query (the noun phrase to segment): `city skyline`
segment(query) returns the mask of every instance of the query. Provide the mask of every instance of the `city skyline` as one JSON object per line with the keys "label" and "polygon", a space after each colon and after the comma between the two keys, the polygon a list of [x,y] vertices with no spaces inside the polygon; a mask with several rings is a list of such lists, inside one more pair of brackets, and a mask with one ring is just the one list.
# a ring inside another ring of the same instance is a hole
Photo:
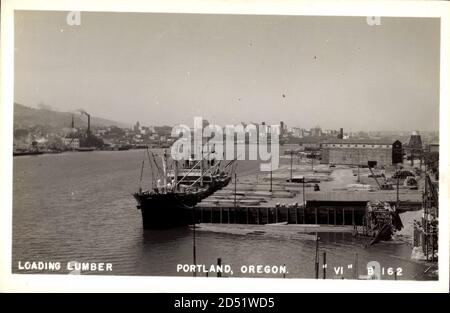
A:
{"label": "city skyline", "polygon": [[289,126],[312,128],[319,124],[324,129],[338,129],[342,127],[350,131],[374,131],[381,130],[404,131],[439,131],[439,20],[426,18],[382,18],[379,25],[369,25],[365,17],[246,16],[219,15],[134,13],[81,13],[80,25],[69,26],[66,21],[67,12],[24,12],[16,12],[15,31],[15,101],[30,107],[44,105],[59,111],[73,111],[81,107],[93,115],[133,125],[137,120],[146,125],[192,124],[194,116],[202,116],[210,122],[221,125],[236,124],[242,121],[273,124],[282,120]]}
{"label": "city skyline", "polygon": [[[107,128],[117,126],[117,124],[121,124],[120,128],[134,129],[138,123],[141,128],[168,127],[173,127],[182,124],[177,122],[162,124],[146,124],[137,119],[135,122],[123,122],[115,120],[111,120],[105,119],[101,116],[93,116],[91,117],[103,120],[102,125],[97,125],[93,122],[92,128]],[[425,133],[439,133],[439,130],[406,129],[407,130],[377,129],[366,129],[368,130],[354,129],[349,130],[344,128],[343,127],[344,133],[355,134],[360,132],[367,133],[410,133],[414,132]],[[323,127],[320,123],[316,123],[313,127],[308,127],[296,124],[288,125],[285,123],[287,130],[290,131],[297,129],[303,130],[309,132],[318,128],[324,133],[330,131],[339,132],[340,128],[332,128],[325,125]],[[72,116],[82,115],[79,110],[63,111],[58,111],[51,107],[41,104],[34,107],[29,106],[29,108],[41,110],[49,110],[55,112],[67,114],[72,114]],[[266,121],[241,121],[234,124],[229,123],[222,125],[217,125],[222,127],[231,126],[235,126],[239,124],[250,125],[248,124],[259,125],[264,124],[268,126],[278,125],[283,121],[275,122],[271,124]],[[83,123],[74,126],[78,129],[82,129],[86,127]],[[108,126],[104,124],[109,120],[112,124]],[[192,128],[192,123],[187,123],[187,126]],[[208,119],[203,117],[204,120],[209,123]],[[71,121],[67,118],[68,123]]]}

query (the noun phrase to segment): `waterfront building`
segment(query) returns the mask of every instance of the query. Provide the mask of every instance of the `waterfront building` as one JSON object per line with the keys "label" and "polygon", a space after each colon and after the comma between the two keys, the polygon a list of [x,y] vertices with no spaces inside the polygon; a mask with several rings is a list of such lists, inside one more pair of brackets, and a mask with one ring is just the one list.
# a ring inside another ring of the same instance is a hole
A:
{"label": "waterfront building", "polygon": [[79,138],[74,138],[66,137],[62,139],[65,146],[69,148],[76,149],[80,148],[80,142]]}
{"label": "waterfront building", "polygon": [[[335,140],[322,143],[322,156],[321,163],[328,164],[354,165],[367,166],[369,161],[375,161],[378,166],[385,166],[399,163],[399,156],[392,152],[398,153],[398,145],[400,144],[401,149],[401,144],[398,140],[394,143],[381,141],[361,140],[345,140],[335,139]],[[392,150],[395,144],[396,149]]]}

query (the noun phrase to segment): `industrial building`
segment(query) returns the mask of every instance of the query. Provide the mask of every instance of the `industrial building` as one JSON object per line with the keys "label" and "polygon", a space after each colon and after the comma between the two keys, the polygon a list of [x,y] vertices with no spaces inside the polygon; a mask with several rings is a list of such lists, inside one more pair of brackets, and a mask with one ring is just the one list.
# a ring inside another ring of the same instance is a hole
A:
{"label": "industrial building", "polygon": [[411,155],[421,155],[423,151],[423,146],[420,134],[416,131],[413,131],[410,138],[408,145],[407,144],[407,149]]}
{"label": "industrial building", "polygon": [[426,151],[429,152],[435,153],[439,153],[439,143],[431,143],[429,144],[428,145]]}
{"label": "industrial building", "polygon": [[366,140],[347,140],[335,139],[337,140],[322,143],[322,154],[321,163],[326,164],[354,165],[367,166],[369,161],[374,161],[379,166],[387,166],[402,162],[403,156],[401,141],[391,142],[386,142]]}
{"label": "industrial building", "polygon": [[72,149],[76,149],[80,148],[80,142],[79,138],[73,138],[75,137],[69,138],[71,137],[65,137],[67,138],[63,138],[63,142],[64,146],[65,146]]}
{"label": "industrial building", "polygon": [[398,140],[392,144],[392,164],[396,164],[403,163],[403,155],[404,153],[402,143]]}

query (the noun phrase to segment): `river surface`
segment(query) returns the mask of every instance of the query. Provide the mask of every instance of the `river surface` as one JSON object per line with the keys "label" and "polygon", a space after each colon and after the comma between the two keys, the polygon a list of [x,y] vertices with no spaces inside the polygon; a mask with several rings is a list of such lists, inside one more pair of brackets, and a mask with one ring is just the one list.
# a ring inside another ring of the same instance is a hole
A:
{"label": "river surface", "polygon": [[[13,229],[12,272],[24,273],[17,264],[29,261],[60,262],[64,265],[68,262],[107,262],[113,265],[113,272],[98,272],[94,274],[119,275],[173,276],[192,276],[192,273],[177,272],[177,264],[193,264],[193,232],[189,227],[154,231],[142,231],[141,215],[131,194],[138,189],[142,162],[145,156],[145,150],[105,151],[81,152],[15,157],[13,167]],[[208,266],[217,263],[217,258],[221,258],[223,264],[231,265],[234,277],[283,277],[280,273],[243,274],[240,270],[242,266],[251,265],[287,266],[286,278],[314,278],[316,242],[307,236],[303,239],[284,239],[253,235],[248,236],[203,232],[196,232],[196,263]],[[319,249],[322,263],[322,253],[326,251],[327,265],[327,278],[353,278],[357,266],[359,275],[367,274],[366,267],[368,262],[377,261],[386,271],[381,279],[394,279],[394,275],[387,275],[387,268],[402,269],[397,279],[426,279],[421,275],[428,267],[410,260],[411,247],[401,242],[381,243],[370,248],[364,248],[365,240],[352,237],[348,234],[320,234]],[[238,167],[238,175],[246,175],[257,170],[256,162],[241,161]],[[149,185],[151,180],[149,168],[145,167],[142,185]],[[344,270],[335,275],[334,268]],[[59,273],[69,273],[64,267]],[[32,274],[37,271],[25,271]]]}

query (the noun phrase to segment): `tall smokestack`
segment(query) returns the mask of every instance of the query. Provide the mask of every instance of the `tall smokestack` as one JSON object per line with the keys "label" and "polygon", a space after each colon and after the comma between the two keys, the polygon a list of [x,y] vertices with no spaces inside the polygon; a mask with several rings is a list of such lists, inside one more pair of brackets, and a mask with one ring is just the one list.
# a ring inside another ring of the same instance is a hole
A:
{"label": "tall smokestack", "polygon": [[89,137],[90,135],[90,116],[91,115],[87,114],[88,120],[88,124],[87,133]]}
{"label": "tall smokestack", "polygon": [[74,125],[74,115],[72,114],[71,128],[74,129],[75,128]]}
{"label": "tall smokestack", "polygon": [[338,139],[343,139],[344,134],[343,133],[343,128],[340,128],[339,134],[338,135]]}
{"label": "tall smokestack", "polygon": [[90,114],[85,111],[86,110],[80,109],[78,110],[83,114],[85,114],[88,118],[87,136],[89,137],[90,133]]}

